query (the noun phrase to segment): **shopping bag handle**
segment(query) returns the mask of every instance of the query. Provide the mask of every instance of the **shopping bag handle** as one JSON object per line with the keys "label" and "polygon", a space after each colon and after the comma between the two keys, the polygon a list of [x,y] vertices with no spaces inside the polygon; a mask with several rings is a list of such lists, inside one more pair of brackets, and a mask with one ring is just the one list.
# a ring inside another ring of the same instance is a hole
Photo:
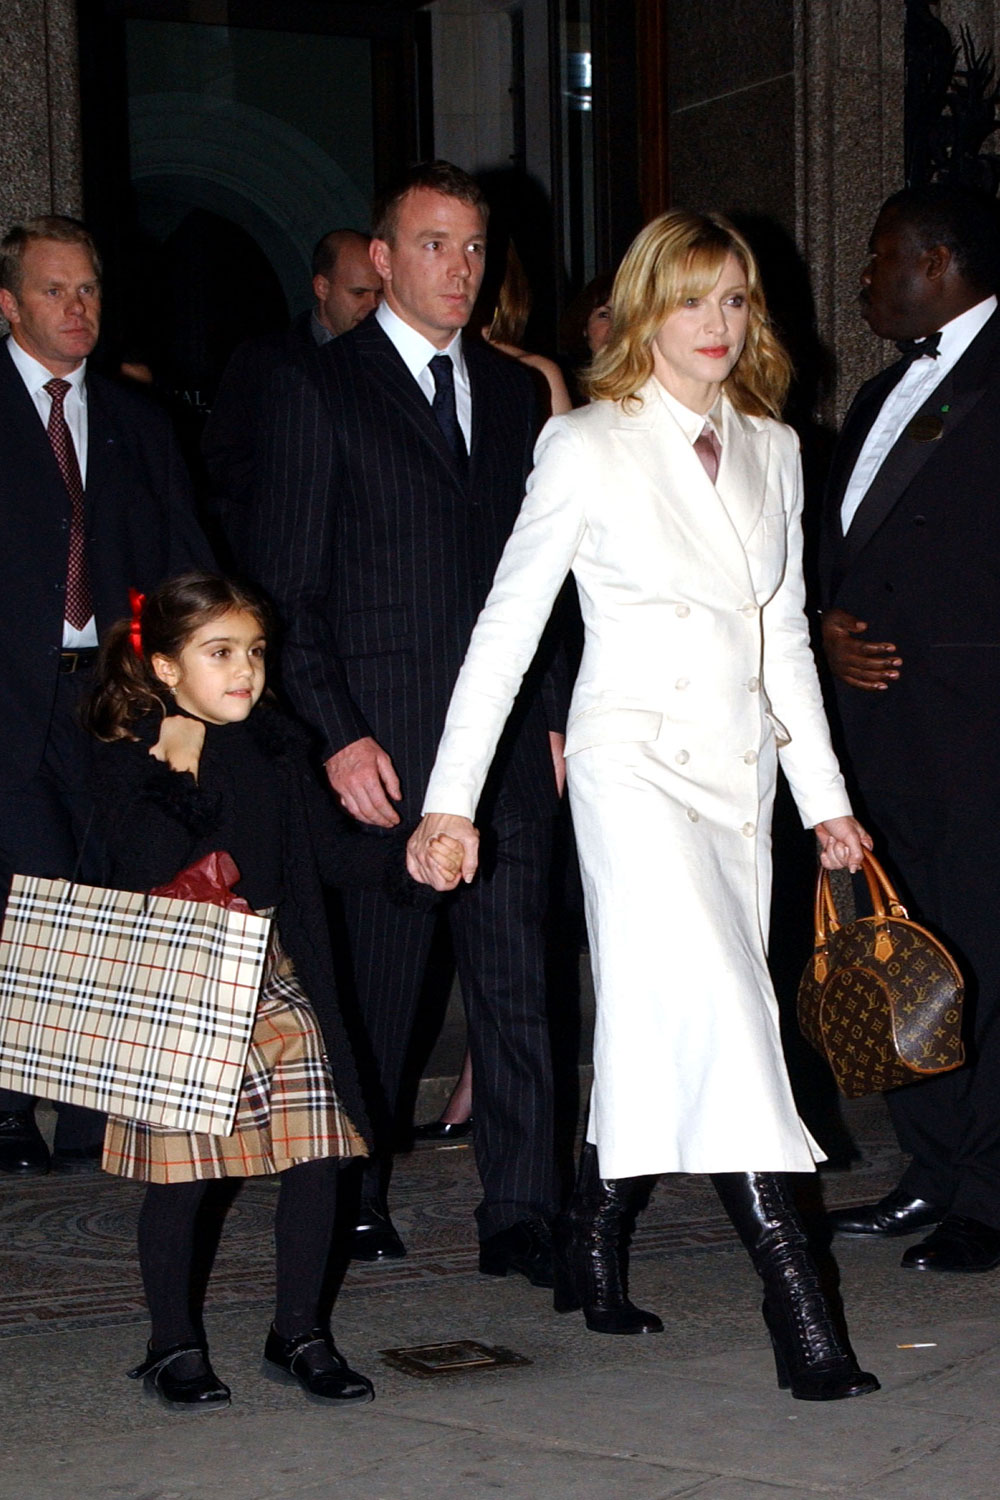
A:
{"label": "shopping bag handle", "polygon": [[84,854],[94,821],[94,808],[92,807],[82,836],[79,842],[77,856],[69,880],[65,899],[70,900],[75,899],[75,890],[79,880],[81,866]]}

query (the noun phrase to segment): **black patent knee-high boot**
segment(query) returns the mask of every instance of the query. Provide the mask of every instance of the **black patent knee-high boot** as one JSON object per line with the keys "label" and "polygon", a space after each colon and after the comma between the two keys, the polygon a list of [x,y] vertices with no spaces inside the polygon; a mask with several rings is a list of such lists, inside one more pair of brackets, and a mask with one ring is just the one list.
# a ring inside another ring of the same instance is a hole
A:
{"label": "black patent knee-high boot", "polygon": [[576,1185],[566,1212],[558,1218],[554,1229],[555,1269],[554,1307],[559,1313],[583,1309],[587,1328],[602,1333],[627,1335],[661,1332],[664,1324],[656,1315],[638,1308],[629,1299],[627,1289],[627,1220],[646,1179],[636,1178],[609,1180],[600,1178],[596,1147],[586,1142],[582,1150]]}
{"label": "black patent knee-high boot", "polygon": [[854,1355],[836,1327],[785,1176],[777,1173],[713,1174],[711,1180],[765,1287],[763,1313],[774,1351],[779,1387],[790,1390],[795,1398],[810,1400],[834,1400],[878,1391],[880,1385],[873,1375],[861,1371]]}

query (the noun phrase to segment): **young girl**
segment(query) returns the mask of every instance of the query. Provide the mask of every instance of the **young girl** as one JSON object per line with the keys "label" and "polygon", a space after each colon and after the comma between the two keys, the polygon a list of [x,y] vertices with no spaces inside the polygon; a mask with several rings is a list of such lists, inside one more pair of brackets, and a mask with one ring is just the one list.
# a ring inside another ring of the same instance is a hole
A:
{"label": "young girl", "polygon": [[[264,1372],[273,1379],[297,1380],[310,1398],[326,1402],[372,1400],[373,1384],[348,1366],[321,1320],[320,1307],[334,1224],[337,1169],[346,1160],[367,1154],[367,1122],[351,1051],[337,1005],[322,883],[382,886],[403,901],[410,900],[399,842],[352,835],[311,775],[304,734],[270,703],[262,702],[267,621],[260,601],[234,583],[206,573],[188,573],[162,586],[108,633],[87,723],[104,745],[97,757],[96,803],[116,888],[146,891],[161,885],[213,849],[229,852],[242,873],[235,888],[257,912],[275,911],[276,918],[234,1130],[228,1137],[165,1130],[116,1118],[109,1119],[103,1157],[104,1170],[149,1183],[139,1219],[139,1259],[153,1326],[146,1360],[130,1373],[169,1406],[205,1410],[229,1404],[230,1393],[210,1365],[195,1282],[199,1211],[213,1178],[282,1174],[275,1223],[277,1297],[275,1317],[264,1348]],[[455,867],[441,845],[442,871]]]}

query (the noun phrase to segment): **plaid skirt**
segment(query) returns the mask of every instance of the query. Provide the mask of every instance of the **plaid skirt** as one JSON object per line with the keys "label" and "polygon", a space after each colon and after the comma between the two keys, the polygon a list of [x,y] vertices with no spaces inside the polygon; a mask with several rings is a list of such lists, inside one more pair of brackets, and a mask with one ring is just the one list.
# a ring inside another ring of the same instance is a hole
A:
{"label": "plaid skirt", "polygon": [[367,1156],[367,1147],[338,1099],[317,1018],[273,930],[233,1132],[228,1136],[170,1130],[118,1117],[109,1117],[105,1133],[102,1166],[107,1173],[157,1183],[271,1175],[310,1159]]}

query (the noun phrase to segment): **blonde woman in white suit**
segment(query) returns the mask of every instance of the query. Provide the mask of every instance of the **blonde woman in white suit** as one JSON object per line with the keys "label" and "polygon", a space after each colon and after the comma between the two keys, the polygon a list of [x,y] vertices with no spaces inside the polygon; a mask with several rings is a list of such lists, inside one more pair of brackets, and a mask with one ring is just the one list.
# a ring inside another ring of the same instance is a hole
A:
{"label": "blonde woman in white suit", "polygon": [[611,335],[588,376],[591,405],[550,421],[540,437],[528,492],[458,679],[410,856],[411,872],[435,884],[428,846],[442,832],[463,840],[467,881],[477,868],[476,805],[503,725],[567,571],[576,579],[587,637],[566,733],[567,774],[583,879],[597,1002],[593,1095],[577,1187],[557,1234],[557,1309],[583,1308],[590,1329],[617,1334],[661,1331],[662,1322],[627,1299],[622,1225],[642,1178],[664,1172],[708,1173],[765,1284],[764,1312],[782,1384],[804,1399],[837,1399],[879,1389],[841,1340],[824,1298],[785,1174],[812,1170],[822,1154],[795,1112],[765,952],[771,875],[770,823],[779,759],[806,827],[815,828],[825,866],[858,868],[868,836],[853,817],[827,731],[803,610],[800,522],[802,491],[797,436],[778,421],[791,367],[769,326],[757,269],[747,242],[724,219],[675,211],[653,220],[633,242],[614,281]]}

